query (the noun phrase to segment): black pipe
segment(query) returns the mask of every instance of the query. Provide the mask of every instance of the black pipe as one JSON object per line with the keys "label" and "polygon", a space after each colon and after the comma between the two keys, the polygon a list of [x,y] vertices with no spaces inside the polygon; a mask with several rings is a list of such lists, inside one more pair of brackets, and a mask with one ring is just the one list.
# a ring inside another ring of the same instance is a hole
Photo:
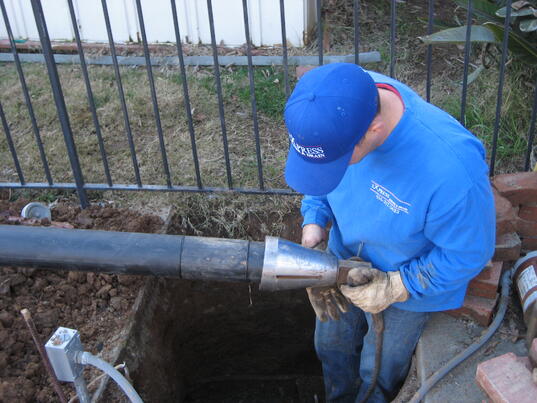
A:
{"label": "black pipe", "polygon": [[65,229],[8,225],[0,225],[0,266],[17,266],[47,268],[78,271],[89,271],[103,273],[149,275],[220,281],[249,281],[260,282],[264,255],[264,242],[187,236],[86,230]]}

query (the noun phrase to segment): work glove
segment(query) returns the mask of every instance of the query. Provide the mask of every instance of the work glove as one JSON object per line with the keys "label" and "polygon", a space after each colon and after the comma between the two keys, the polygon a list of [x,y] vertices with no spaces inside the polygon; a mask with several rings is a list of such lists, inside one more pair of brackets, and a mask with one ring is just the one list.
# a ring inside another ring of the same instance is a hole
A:
{"label": "work glove", "polygon": [[325,322],[330,319],[333,320],[339,320],[340,316],[340,311],[344,313],[348,311],[349,305],[348,301],[336,286],[325,286],[323,287],[310,287],[306,289],[311,305],[317,317],[321,322]]}
{"label": "work glove", "polygon": [[350,270],[347,277],[347,285],[340,285],[340,290],[347,299],[364,311],[375,314],[384,310],[392,304],[396,302],[405,302],[409,297],[409,293],[404,285],[399,271],[392,271],[386,272],[373,268],[359,267]]}
{"label": "work glove", "polygon": [[[317,317],[321,322],[325,322],[329,319],[335,320],[339,320],[340,316],[340,312],[345,314],[349,309],[349,302],[341,292],[337,286],[325,286],[321,287],[312,287],[306,288],[307,293],[311,304]],[[343,260],[339,262],[340,271],[347,273],[347,270],[358,267],[364,267],[371,268],[371,263],[362,261],[358,257],[354,257],[347,260]],[[318,245],[315,249],[323,250],[321,246]]]}
{"label": "work glove", "polygon": [[[311,305],[317,317],[321,322],[325,322],[330,319],[335,320],[339,320],[340,316],[340,312],[347,312],[349,307],[349,302],[341,293],[337,286],[323,286],[319,287],[310,287],[306,288],[307,294]],[[303,228],[303,233],[302,246],[308,246],[311,242],[311,238],[315,242],[317,242],[313,249],[324,251],[326,248],[326,233],[324,229],[318,228],[314,225],[310,225],[313,233],[305,234]],[[305,235],[309,236],[310,240],[305,239]]]}

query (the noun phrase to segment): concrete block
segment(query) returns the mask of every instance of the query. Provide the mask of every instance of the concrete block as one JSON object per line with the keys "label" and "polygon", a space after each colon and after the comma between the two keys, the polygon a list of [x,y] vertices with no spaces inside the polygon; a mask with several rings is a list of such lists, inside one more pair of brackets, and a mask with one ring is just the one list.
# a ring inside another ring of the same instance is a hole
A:
{"label": "concrete block", "polygon": [[503,197],[506,197],[514,206],[527,204],[535,202],[537,199],[537,172],[518,172],[520,173],[508,174],[503,174],[495,176],[492,181],[493,185]]}
{"label": "concrete block", "polygon": [[480,274],[470,281],[467,293],[474,296],[492,299],[496,298],[499,283],[502,271],[503,262],[498,261],[486,266]]}
{"label": "concrete block", "polygon": [[515,210],[509,200],[502,196],[500,194],[497,190],[493,188],[493,193],[495,202],[496,216],[496,235],[501,235],[515,231],[515,225],[517,217]]}
{"label": "concrete block", "polygon": [[479,385],[494,403],[525,403],[536,402],[537,396],[537,385],[533,383],[531,369],[528,357],[519,357],[512,353],[508,353],[478,364],[476,374],[476,381]]}
{"label": "concrete block", "polygon": [[493,299],[479,297],[466,294],[463,306],[459,309],[446,311],[446,313],[455,317],[466,317],[474,320],[483,326],[488,326],[492,319],[493,313],[498,297],[498,295]]}
{"label": "concrete block", "polygon": [[520,256],[521,246],[521,241],[517,233],[513,232],[498,236],[496,240],[496,247],[494,256],[492,261],[510,261],[517,260]]}

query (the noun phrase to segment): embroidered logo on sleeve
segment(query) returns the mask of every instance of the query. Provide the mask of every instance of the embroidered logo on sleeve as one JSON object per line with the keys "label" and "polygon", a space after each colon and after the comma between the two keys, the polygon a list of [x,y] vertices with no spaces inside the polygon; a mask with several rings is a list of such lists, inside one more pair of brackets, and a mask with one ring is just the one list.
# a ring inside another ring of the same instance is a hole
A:
{"label": "embroidered logo on sleeve", "polygon": [[402,212],[409,214],[408,208],[412,205],[411,204],[401,200],[398,198],[390,191],[381,185],[371,180],[371,186],[370,190],[374,193],[377,199],[390,209],[393,213],[398,214]]}

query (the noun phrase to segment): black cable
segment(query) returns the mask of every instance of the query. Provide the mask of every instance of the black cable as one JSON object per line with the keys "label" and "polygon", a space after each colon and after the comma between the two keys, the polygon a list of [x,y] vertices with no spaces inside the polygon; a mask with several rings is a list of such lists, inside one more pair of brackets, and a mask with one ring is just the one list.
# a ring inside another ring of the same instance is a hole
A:
{"label": "black cable", "polygon": [[493,335],[499,327],[505,315],[509,298],[509,292],[512,279],[513,268],[503,273],[501,280],[501,289],[500,300],[497,313],[492,323],[483,335],[466,349],[456,356],[427,379],[414,395],[409,403],[419,403],[431,389],[446,375],[452,370],[480,349]]}

